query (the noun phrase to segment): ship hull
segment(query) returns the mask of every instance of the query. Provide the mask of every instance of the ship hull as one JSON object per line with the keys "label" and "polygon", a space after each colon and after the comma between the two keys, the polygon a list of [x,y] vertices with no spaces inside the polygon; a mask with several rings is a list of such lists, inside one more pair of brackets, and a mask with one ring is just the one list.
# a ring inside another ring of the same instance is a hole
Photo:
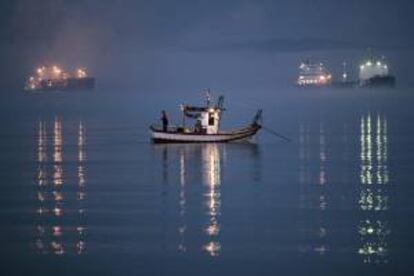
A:
{"label": "ship hull", "polygon": [[386,87],[391,88],[395,87],[396,83],[396,80],[394,76],[377,76],[360,82],[360,86],[362,87],[369,88],[373,88]]}
{"label": "ship hull", "polygon": [[38,92],[49,91],[74,91],[93,90],[95,87],[95,78],[88,77],[86,78],[71,78],[59,80],[42,80],[37,87],[25,89],[28,91]]}
{"label": "ship hull", "polygon": [[319,84],[300,84],[296,83],[296,87],[303,88],[319,88],[330,87],[331,85],[331,83]]}
{"label": "ship hull", "polygon": [[215,134],[203,134],[191,132],[187,133],[186,132],[170,131],[165,132],[156,128],[152,127],[150,128],[151,134],[151,141],[154,143],[223,143],[247,140],[255,136],[255,134],[261,129],[260,125],[252,125],[242,129],[226,132],[222,132]]}

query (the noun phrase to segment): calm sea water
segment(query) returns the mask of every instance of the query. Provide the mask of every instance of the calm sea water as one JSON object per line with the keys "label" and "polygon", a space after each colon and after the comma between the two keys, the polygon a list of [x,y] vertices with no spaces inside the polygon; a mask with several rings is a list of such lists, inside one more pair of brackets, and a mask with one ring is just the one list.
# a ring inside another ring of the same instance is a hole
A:
{"label": "calm sea water", "polygon": [[258,106],[264,108],[264,124],[293,139],[287,143],[262,131],[254,144],[156,145],[149,143],[148,125],[158,119],[160,109],[166,108],[173,120],[178,118],[177,106],[183,98],[197,104],[201,93],[168,95],[146,93],[97,92],[84,94],[16,95],[2,103],[0,142],[0,219],[1,269],[4,275],[88,275],[92,273],[127,275],[277,275],[406,275],[412,268],[414,197],[413,175],[414,132],[411,90],[291,90],[285,91],[261,91],[254,95],[247,93],[226,94],[228,111],[224,118],[226,127],[249,122]]}

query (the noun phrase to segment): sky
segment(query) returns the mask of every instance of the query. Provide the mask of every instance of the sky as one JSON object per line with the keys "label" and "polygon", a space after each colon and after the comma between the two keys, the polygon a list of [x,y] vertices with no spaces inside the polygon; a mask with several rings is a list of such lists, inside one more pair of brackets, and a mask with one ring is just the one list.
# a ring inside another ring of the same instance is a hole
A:
{"label": "sky", "polygon": [[357,63],[370,47],[387,56],[396,72],[401,74],[406,82],[410,82],[408,70],[413,57],[414,43],[411,28],[414,24],[414,1],[357,0],[337,1],[330,0],[242,1],[229,0],[221,1],[183,0],[179,1],[99,0],[3,0],[0,4],[0,32],[1,82],[11,89],[19,88],[33,68],[42,63],[57,63],[68,69],[84,65],[106,87],[120,87],[142,89],[162,89],[162,84],[181,89],[191,89],[205,85],[229,87],[238,86],[269,86],[274,81],[290,80],[296,72],[296,66],[301,58],[314,57],[322,59],[331,66],[333,71],[338,70],[340,61],[347,58]]}

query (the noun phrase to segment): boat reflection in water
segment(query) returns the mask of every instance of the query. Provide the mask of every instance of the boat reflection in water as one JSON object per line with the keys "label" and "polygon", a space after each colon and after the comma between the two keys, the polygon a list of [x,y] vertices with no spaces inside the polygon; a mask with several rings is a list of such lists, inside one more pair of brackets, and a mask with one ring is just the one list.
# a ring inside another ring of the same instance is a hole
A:
{"label": "boat reflection in water", "polygon": [[216,144],[209,144],[202,148],[203,170],[203,185],[205,186],[205,190],[204,194],[206,211],[209,220],[204,229],[209,241],[202,247],[210,256],[219,256],[221,249],[221,245],[217,238],[220,231],[220,225],[219,221],[221,205],[221,196],[220,192],[221,178],[221,161],[219,149]]}
{"label": "boat reflection in water", "polygon": [[365,263],[388,263],[389,247],[388,242],[391,231],[386,215],[389,209],[389,189],[388,152],[387,121],[385,117],[380,115],[374,116],[366,115],[361,118],[360,129],[360,145],[361,149],[360,162],[361,166],[360,179],[360,196],[358,201],[362,217],[359,224],[358,231],[360,238],[360,246],[357,253],[362,256]]}
{"label": "boat reflection in water", "polygon": [[[315,126],[313,129],[311,124],[301,124],[299,130],[299,181],[301,189],[299,201],[300,207],[306,214],[304,220],[307,223],[301,227],[302,235],[306,236],[307,243],[301,246],[300,251],[310,253],[315,252],[319,255],[324,255],[330,249],[327,243],[328,229],[326,225],[327,219],[325,213],[328,207],[327,197],[328,198],[327,192],[328,178],[326,168],[327,158],[327,154],[325,132],[325,128],[322,122],[317,129]],[[317,135],[314,133],[316,128]],[[318,139],[313,139],[315,137]]]}
{"label": "boat reflection in water", "polygon": [[[48,126],[47,121],[39,121],[37,129],[37,173],[36,177],[37,187],[37,198],[39,206],[36,212],[36,222],[35,247],[39,253],[44,254],[52,253],[57,255],[70,254],[82,254],[85,250],[85,246],[84,233],[85,229],[84,222],[84,206],[86,177],[85,164],[86,159],[85,150],[86,141],[85,138],[85,130],[81,122],[79,123],[77,134],[77,152],[75,173],[73,176],[69,162],[65,163],[65,157],[63,153],[63,143],[62,124],[60,119],[56,117],[52,126]],[[48,136],[49,132],[53,136]],[[67,167],[63,166],[68,163]]]}
{"label": "boat reflection in water", "polygon": [[[165,184],[171,184],[174,174],[171,170],[178,170],[179,174],[178,205],[179,222],[177,227],[178,237],[178,241],[177,250],[182,253],[189,253],[200,252],[212,257],[218,257],[222,254],[223,245],[220,237],[222,224],[221,218],[222,212],[222,179],[228,151],[252,151],[257,159],[258,146],[254,144],[212,144],[160,144],[152,146],[157,150],[162,150],[163,166],[163,180]],[[201,204],[199,200],[188,202],[187,198],[187,194],[192,194],[188,198],[192,199],[198,195],[201,196]],[[194,221],[194,217],[201,217],[195,214],[199,211],[201,212],[202,222]],[[257,172],[253,171],[253,178],[257,177]],[[188,185],[188,183],[200,183],[200,185]]]}

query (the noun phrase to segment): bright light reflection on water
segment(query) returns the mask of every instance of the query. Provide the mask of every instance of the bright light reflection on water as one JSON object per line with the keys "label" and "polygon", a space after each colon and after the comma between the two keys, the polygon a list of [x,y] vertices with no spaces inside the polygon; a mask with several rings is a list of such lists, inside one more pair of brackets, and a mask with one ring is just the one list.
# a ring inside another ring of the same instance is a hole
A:
{"label": "bright light reflection on water", "polygon": [[3,136],[2,175],[4,191],[2,195],[2,219],[4,258],[10,260],[9,266],[21,271],[26,267],[40,275],[58,275],[62,270],[83,274],[90,268],[114,274],[153,275],[307,275],[337,275],[386,275],[408,264],[410,243],[412,184],[411,160],[413,129],[407,128],[407,122],[389,111],[372,108],[349,112],[320,110],[303,115],[290,111],[289,121],[275,110],[267,111],[265,123],[293,139],[293,143],[286,143],[262,132],[255,143],[175,145],[155,145],[149,143],[146,122],[139,110],[129,111],[134,115],[123,117],[53,112],[47,115],[34,116]]}
{"label": "bright light reflection on water", "polygon": [[[57,255],[72,254],[80,254],[84,253],[86,246],[84,235],[85,231],[85,227],[83,223],[84,210],[83,203],[86,195],[85,190],[86,177],[85,164],[86,160],[85,153],[85,148],[86,144],[84,127],[79,123],[78,141],[77,144],[78,148],[77,173],[77,183],[70,183],[65,181],[64,168],[63,141],[62,122],[57,116],[53,123],[53,137],[47,135],[50,125],[45,121],[38,122],[37,149],[37,192],[38,206],[36,219],[35,249],[41,254],[53,254]],[[66,169],[65,174],[74,173]],[[48,159],[49,153],[53,158]],[[66,186],[71,186],[67,190]],[[49,143],[52,139],[53,143]],[[75,198],[73,193],[76,193]]]}

